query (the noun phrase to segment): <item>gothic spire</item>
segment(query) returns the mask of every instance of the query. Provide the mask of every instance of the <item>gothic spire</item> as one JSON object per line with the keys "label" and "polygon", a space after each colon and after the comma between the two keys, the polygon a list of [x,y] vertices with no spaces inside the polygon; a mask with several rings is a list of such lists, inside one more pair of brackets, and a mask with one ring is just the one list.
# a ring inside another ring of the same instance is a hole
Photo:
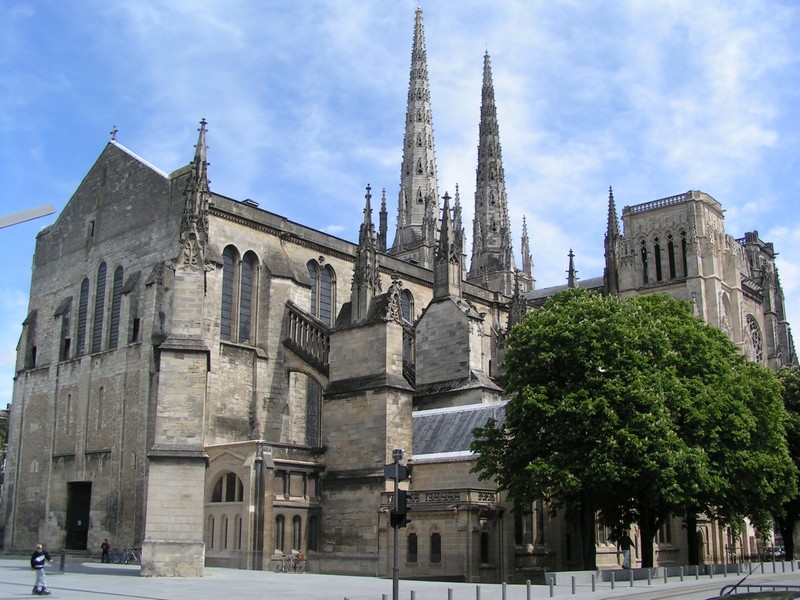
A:
{"label": "gothic spire", "polygon": [[609,295],[615,295],[619,293],[619,243],[620,237],[618,220],[612,186],[609,186],[608,211],[607,230],[604,242],[605,258],[604,281],[604,294]]}
{"label": "gothic spire", "polygon": [[527,227],[526,217],[523,215],[523,223],[521,243],[522,263],[522,277],[526,280],[523,284],[523,288],[528,291],[534,288],[533,267],[533,261]]}
{"label": "gothic spire", "polygon": [[478,284],[488,280],[490,289],[509,295],[513,295],[514,275],[516,268],[512,248],[508,210],[495,98],[489,53],[484,54],[481,114],[479,130],[478,165],[476,173],[475,214],[474,232],[481,234],[473,239],[473,251],[468,280]]}
{"label": "gothic spire", "polygon": [[371,187],[367,184],[365,198],[364,218],[360,227],[358,248],[355,258],[354,271],[351,289],[351,323],[363,322],[368,315],[369,305],[372,299],[381,292],[381,285],[377,259],[377,237],[372,219],[371,198]]}
{"label": "gothic spire", "polygon": [[461,296],[461,284],[462,272],[461,265],[462,259],[461,255],[462,250],[458,242],[458,236],[454,231],[450,213],[449,194],[445,193],[438,242],[435,255],[433,269],[434,273],[433,292],[434,299],[449,296]]}
{"label": "gothic spire", "polygon": [[180,227],[180,237],[181,251],[180,255],[174,262],[177,269],[204,271],[206,267],[206,255],[208,239],[208,227],[207,214],[210,197],[209,182],[207,172],[206,120],[202,119],[200,123],[198,141],[195,147],[195,153],[185,191],[185,204]]}
{"label": "gothic spire", "polygon": [[439,209],[428,74],[422,14],[422,8],[418,7],[416,12],[409,83],[400,188],[399,192],[397,228],[390,254],[417,262],[423,266],[431,269],[436,227],[425,227],[425,219],[432,214],[437,218]]}
{"label": "gothic spire", "polygon": [[384,187],[382,190],[381,205],[379,216],[378,250],[381,252],[386,252],[387,246],[387,239],[388,215],[386,205],[386,191]]}
{"label": "gothic spire", "polygon": [[567,288],[577,288],[578,284],[577,271],[575,270],[574,259],[574,254],[571,248],[568,255],[569,257],[569,261],[567,283]]}

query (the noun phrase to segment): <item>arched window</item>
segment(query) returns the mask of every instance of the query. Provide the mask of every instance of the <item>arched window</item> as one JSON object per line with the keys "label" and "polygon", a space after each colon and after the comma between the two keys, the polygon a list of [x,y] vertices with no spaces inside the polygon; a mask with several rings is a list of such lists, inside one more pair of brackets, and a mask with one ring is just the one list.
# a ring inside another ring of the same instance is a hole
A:
{"label": "arched window", "polygon": [[86,277],[82,282],[81,287],[78,314],[78,319],[77,344],[76,355],[79,357],[85,354],[86,335],[88,316],[89,286],[89,281]]}
{"label": "arched window", "polygon": [[275,549],[285,553],[284,540],[285,542],[285,519],[283,515],[278,515],[275,520]]}
{"label": "arched window", "polygon": [[228,472],[221,475],[217,480],[212,490],[211,499],[211,503],[224,502],[241,502],[243,498],[243,485],[240,478],[233,472]]}
{"label": "arched window", "polygon": [[243,520],[240,514],[235,517],[235,529],[234,533],[235,539],[235,549],[242,550],[242,532]]}
{"label": "arched window", "polygon": [[292,549],[297,550],[302,550],[302,522],[300,516],[295,516],[293,519],[293,528]]}
{"label": "arched window", "polygon": [[418,559],[418,541],[417,534],[413,532],[409,532],[407,536],[407,541],[406,562],[411,563],[417,563]]}
{"label": "arched window", "polygon": [[311,281],[311,314],[319,319],[328,325],[332,325],[333,310],[335,303],[335,273],[329,264],[322,268],[316,261],[312,260],[307,263],[308,270]]}
{"label": "arched window", "polygon": [[92,342],[91,353],[100,352],[102,348],[103,320],[105,305],[106,277],[107,268],[105,261],[98,266],[95,297],[94,314],[94,318],[92,334]]}
{"label": "arched window", "polygon": [[675,247],[673,238],[672,234],[668,234],[667,238],[668,240],[668,247],[667,245],[669,268],[669,273],[670,279],[675,279],[676,277]]}
{"label": "arched window", "polygon": [[643,239],[640,244],[640,253],[643,272],[643,283],[647,284],[649,280],[648,275],[648,264],[646,243]]}
{"label": "arched window", "polygon": [[660,240],[657,236],[654,240],[654,259],[656,271],[656,281],[662,281],[663,277],[661,259],[661,249]]}
{"label": "arched window", "polygon": [[235,298],[236,270],[238,259],[238,252],[231,246],[227,246],[223,252],[223,273],[221,307],[220,338],[226,340],[231,340],[233,330]]}
{"label": "arched window", "polygon": [[402,317],[408,323],[412,323],[414,315],[414,302],[412,294],[409,290],[403,290],[400,295],[400,301]]}
{"label": "arched window", "polygon": [[681,240],[681,253],[683,273],[683,277],[688,277],[688,262],[687,245],[688,247],[687,239],[687,235],[685,231],[680,232]]}
{"label": "arched window", "polygon": [[751,358],[756,362],[763,363],[763,354],[762,337],[759,325],[755,318],[752,314],[748,314],[746,318],[747,331],[746,332],[750,348]]}
{"label": "arched window", "polygon": [[122,266],[118,266],[115,270],[113,279],[112,300],[110,320],[109,349],[118,347],[122,292],[123,286],[123,277],[124,271]]}
{"label": "arched window", "polygon": [[238,342],[244,344],[250,343],[253,336],[251,328],[253,312],[256,297],[255,290],[257,263],[257,258],[253,252],[247,252],[244,256],[241,266],[241,277],[239,311],[239,329]]}
{"label": "arched window", "polygon": [[442,561],[441,534],[438,532],[432,532],[430,539],[430,563],[435,564],[440,564]]}

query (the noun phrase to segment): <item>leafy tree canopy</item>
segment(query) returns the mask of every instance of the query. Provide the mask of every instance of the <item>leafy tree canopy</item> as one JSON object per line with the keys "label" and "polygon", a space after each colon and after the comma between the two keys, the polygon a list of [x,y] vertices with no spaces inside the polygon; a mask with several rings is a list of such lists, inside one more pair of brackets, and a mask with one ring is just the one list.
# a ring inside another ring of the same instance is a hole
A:
{"label": "leafy tree canopy", "polygon": [[[573,288],[553,296],[541,309],[531,312],[509,335],[505,367],[510,398],[503,424],[491,422],[475,431],[476,470],[483,478],[494,478],[517,503],[543,498],[554,508],[581,508],[587,530],[595,513],[617,530],[637,522],[644,539],[652,540],[665,518],[691,510],[709,513],[726,520],[763,513],[769,505],[786,497],[795,486],[795,469],[787,453],[784,430],[785,415],[775,375],[763,368],[747,362],[724,334],[692,315],[690,304],[659,294],[623,300]],[[585,568],[593,567],[593,528],[582,538]],[[643,544],[643,566],[652,566],[652,544]]]}

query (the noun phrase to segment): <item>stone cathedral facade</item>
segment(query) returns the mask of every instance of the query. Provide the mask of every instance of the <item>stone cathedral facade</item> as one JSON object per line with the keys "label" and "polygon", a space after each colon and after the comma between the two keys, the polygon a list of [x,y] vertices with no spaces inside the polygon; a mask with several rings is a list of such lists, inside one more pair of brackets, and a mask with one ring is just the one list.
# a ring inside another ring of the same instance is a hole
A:
{"label": "stone cathedral facade", "polygon": [[[386,194],[381,195],[376,228],[371,189],[366,189],[362,223],[354,244],[209,189],[205,120],[201,124],[192,162],[168,174],[111,139],[54,223],[38,235],[33,263],[29,310],[19,344],[4,490],[0,502],[0,539],[6,550],[27,550],[36,542],[76,551],[97,552],[104,537],[116,547],[142,546],[142,575],[196,576],[209,564],[262,570],[276,550],[305,552],[311,571],[391,575],[393,530],[387,524],[392,489],[383,474],[395,448],[403,449],[412,471],[412,522],[400,532],[400,576],[486,581],[511,580],[534,569],[563,570],[576,567],[571,523],[548,515],[544,506],[512,507],[491,483],[477,480],[469,447],[472,429],[502,415],[506,401],[502,386],[503,340],[510,327],[557,289],[535,289],[527,224],[522,224],[520,269],[515,262],[489,54],[484,56],[472,246],[469,262],[459,195],[439,197],[421,8],[416,12],[395,234],[390,239]],[[722,206],[707,194],[694,191],[622,209],[622,232],[612,192],[608,198],[604,275],[579,281],[570,257],[570,284],[614,294],[669,293],[693,302],[699,315],[722,329],[755,360],[773,368],[796,362],[772,248],[753,232],[738,240],[725,233]],[[679,522],[660,538],[656,556],[662,565],[686,561]],[[709,524],[705,560],[724,561],[726,540]],[[614,566],[613,544],[598,530],[598,564]]]}

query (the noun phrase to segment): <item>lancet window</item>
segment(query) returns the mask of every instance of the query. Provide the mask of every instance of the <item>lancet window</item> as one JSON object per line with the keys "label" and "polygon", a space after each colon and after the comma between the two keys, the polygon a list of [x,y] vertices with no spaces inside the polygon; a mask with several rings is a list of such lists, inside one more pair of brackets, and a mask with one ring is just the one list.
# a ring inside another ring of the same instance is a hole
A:
{"label": "lancet window", "polygon": [[313,260],[306,263],[311,281],[311,304],[310,313],[328,325],[332,324],[333,311],[335,304],[335,273],[329,265],[322,267],[317,261]]}

